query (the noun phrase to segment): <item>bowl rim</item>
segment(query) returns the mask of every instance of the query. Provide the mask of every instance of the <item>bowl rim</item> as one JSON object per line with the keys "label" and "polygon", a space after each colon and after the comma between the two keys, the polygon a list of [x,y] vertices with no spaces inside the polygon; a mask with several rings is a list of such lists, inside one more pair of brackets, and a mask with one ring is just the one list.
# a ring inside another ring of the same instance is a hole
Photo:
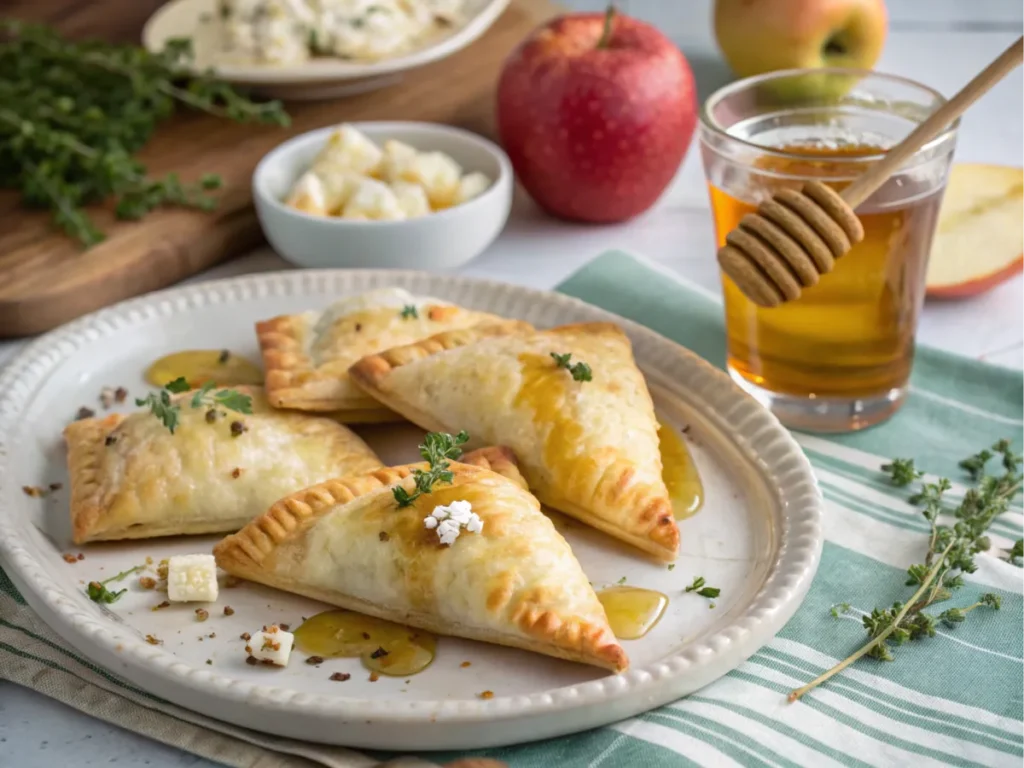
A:
{"label": "bowl rim", "polygon": [[373,132],[402,129],[422,131],[426,135],[446,134],[483,150],[493,157],[498,166],[498,174],[484,192],[469,201],[413,219],[385,220],[352,220],[334,216],[323,216],[296,210],[286,205],[263,188],[265,178],[270,169],[306,144],[321,136],[327,138],[339,125],[329,125],[301,133],[279,144],[264,155],[257,164],[252,175],[252,196],[279,212],[323,226],[347,227],[395,227],[428,221],[443,221],[480,210],[492,200],[510,187],[512,174],[511,162],[505,152],[494,142],[480,135],[459,127],[422,121],[355,121],[347,123],[363,133],[367,128]]}

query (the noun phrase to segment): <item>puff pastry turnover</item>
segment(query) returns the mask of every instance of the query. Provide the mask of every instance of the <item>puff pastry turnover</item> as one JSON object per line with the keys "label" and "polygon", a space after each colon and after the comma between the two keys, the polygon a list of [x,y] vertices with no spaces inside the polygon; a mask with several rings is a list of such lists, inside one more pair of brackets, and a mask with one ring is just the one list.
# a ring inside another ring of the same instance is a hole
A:
{"label": "puff pastry turnover", "polygon": [[[476,329],[444,334],[362,359],[350,371],[353,381],[374,397],[423,428],[434,431],[468,431],[475,440],[512,447],[531,489],[541,501],[664,560],[675,559],[680,537],[668,493],[663,481],[657,421],[646,383],[633,358],[629,339],[616,325],[607,323],[586,323],[539,331],[517,331],[498,337]],[[552,357],[553,352],[590,365],[593,380],[579,381]]]}
{"label": "puff pastry turnover", "polygon": [[[149,411],[75,421],[65,429],[71,490],[71,519],[74,542],[236,531],[286,494],[331,477],[381,467],[380,460],[361,439],[341,424],[326,418],[271,409],[259,388],[235,387],[252,397],[252,415],[230,413],[209,424],[205,410],[182,406],[177,429],[172,435]],[[246,430],[234,436],[231,424],[239,420]]]}
{"label": "puff pastry turnover", "polygon": [[427,299],[418,299],[402,289],[386,288],[343,299],[324,311],[282,316],[258,323],[256,327],[265,370],[265,384],[269,402],[276,407],[319,412],[332,412],[332,416],[346,423],[367,423],[400,420],[398,416],[364,393],[350,382],[347,369],[363,356],[408,343],[442,332],[501,320],[498,316],[473,311]]}
{"label": "puff pastry turnover", "polygon": [[[370,615],[437,632],[515,647],[620,671],[628,666],[627,656],[610,631],[604,611],[569,547],[539,507],[537,500],[520,485],[511,451],[492,448],[466,455],[460,462],[452,462],[453,482],[420,497],[410,507],[398,508],[391,488],[400,483],[410,493],[414,488],[412,470],[428,468],[425,463],[394,467],[325,482],[280,500],[268,512],[214,547],[217,565],[234,575]],[[437,505],[467,500],[484,525],[479,533],[464,532],[449,546],[440,543],[437,531],[426,528],[423,521]]]}

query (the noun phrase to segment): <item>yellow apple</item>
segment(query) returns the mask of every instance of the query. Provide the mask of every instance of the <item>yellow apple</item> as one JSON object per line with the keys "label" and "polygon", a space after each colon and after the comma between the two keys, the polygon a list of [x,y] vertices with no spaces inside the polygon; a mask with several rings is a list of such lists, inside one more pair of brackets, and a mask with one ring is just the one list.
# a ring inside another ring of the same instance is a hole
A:
{"label": "yellow apple", "polygon": [[[879,58],[887,33],[887,13],[884,0],[716,0],[714,11],[714,29],[718,44],[729,65],[738,76],[746,77],[783,69],[817,69],[827,67],[871,69]],[[839,96],[846,92],[852,83],[846,78],[808,76],[796,81],[780,82],[774,90],[780,96],[805,98]]]}
{"label": "yellow apple", "polygon": [[981,293],[1020,273],[1024,262],[1024,169],[1011,167],[963,163],[954,165],[940,211],[937,231],[932,245],[927,274],[927,295],[938,298],[963,298]]}

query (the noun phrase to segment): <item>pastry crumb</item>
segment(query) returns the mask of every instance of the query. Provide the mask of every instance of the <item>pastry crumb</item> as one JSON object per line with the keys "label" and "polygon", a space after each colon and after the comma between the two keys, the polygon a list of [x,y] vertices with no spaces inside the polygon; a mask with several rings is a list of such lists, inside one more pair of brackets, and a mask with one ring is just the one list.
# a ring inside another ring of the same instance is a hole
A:
{"label": "pastry crumb", "polygon": [[112,434],[106,437],[104,442],[106,446],[114,445],[117,441],[117,437]]}
{"label": "pastry crumb", "polygon": [[232,470],[231,474],[232,478],[237,479],[241,476],[242,472],[242,468],[237,467]]}
{"label": "pastry crumb", "polygon": [[146,590],[154,590],[157,584],[157,580],[149,576],[144,576],[139,578],[139,586]]}
{"label": "pastry crumb", "polygon": [[387,656],[389,653],[387,650],[380,646],[370,654],[370,658],[375,659]]}
{"label": "pastry crumb", "polygon": [[324,662],[324,658],[319,656],[311,656],[306,659],[305,663],[311,665],[319,665]]}
{"label": "pastry crumb", "polygon": [[223,614],[226,616],[230,616],[234,614],[235,613],[234,609],[230,606],[225,606],[223,610]]}
{"label": "pastry crumb", "polygon": [[[290,629],[290,624],[285,623],[281,623],[275,626],[279,627],[281,630],[285,631],[289,631]],[[273,628],[270,630],[271,632],[275,631]]]}
{"label": "pastry crumb", "polygon": [[240,635],[240,639],[247,641],[251,640],[251,636],[249,632],[244,632]]}
{"label": "pastry crumb", "polygon": [[154,635],[148,633],[145,637],[146,642],[152,645],[162,645],[163,641],[158,638]]}
{"label": "pastry crumb", "polygon": [[329,679],[332,681],[341,682],[347,681],[351,678],[351,674],[347,673],[336,672],[331,675]]}
{"label": "pastry crumb", "polygon": [[62,483],[56,482],[49,484],[49,489],[51,492],[59,490],[63,487]]}
{"label": "pastry crumb", "polygon": [[230,351],[225,349],[221,351],[218,357],[218,363],[223,364],[227,363],[231,355]]}
{"label": "pastry crumb", "polygon": [[460,665],[460,667],[465,668],[469,667],[471,666],[471,662],[467,660],[468,661],[463,661]]}
{"label": "pastry crumb", "polygon": [[170,606],[170,602],[167,600],[165,600],[160,603],[152,607],[151,611],[156,611]]}
{"label": "pastry crumb", "polygon": [[22,491],[28,496],[37,498],[44,497],[49,493],[46,489],[38,486],[23,486]]}
{"label": "pastry crumb", "polygon": [[207,659],[205,663],[208,665],[212,665],[212,663],[213,663],[211,659]]}
{"label": "pastry crumb", "polygon": [[114,392],[114,398],[115,402],[119,404],[124,402],[129,394],[127,388],[118,385]]}
{"label": "pastry crumb", "polygon": [[209,612],[205,609],[201,608],[197,608],[195,611],[196,620],[200,622],[206,621],[209,617]]}
{"label": "pastry crumb", "polygon": [[233,576],[229,576],[225,579],[224,586],[225,589],[229,589],[237,587],[240,583],[240,579]]}
{"label": "pastry crumb", "polygon": [[479,698],[486,700],[494,697],[494,693],[490,690],[486,690],[478,694]]}
{"label": "pastry crumb", "polygon": [[381,531],[379,534],[379,540],[382,542],[387,542],[390,538],[389,534],[385,531]]}
{"label": "pastry crumb", "polygon": [[246,657],[246,663],[250,665],[255,665],[259,663],[259,662],[254,656],[250,655]]}
{"label": "pastry crumb", "polygon": [[214,639],[216,638],[216,634],[215,632],[211,632],[207,637],[210,639]]}
{"label": "pastry crumb", "polygon": [[82,406],[84,407],[80,407],[76,413],[75,420],[81,420],[91,418],[95,416],[95,411],[92,409]]}
{"label": "pastry crumb", "polygon": [[79,559],[78,557],[70,553],[66,553],[61,556],[66,563],[73,564],[77,563]]}
{"label": "pastry crumb", "polygon": [[110,408],[114,401],[114,388],[106,386],[101,389],[99,396],[99,400],[103,408],[106,410]]}
{"label": "pastry crumb", "polygon": [[145,558],[145,564],[148,566],[153,564],[153,559],[150,555]]}
{"label": "pastry crumb", "polygon": [[366,632],[362,632],[361,634],[363,639],[369,640],[371,636],[370,635],[370,634]]}
{"label": "pastry crumb", "polygon": [[371,672],[368,678],[369,682],[376,682],[378,681],[380,677],[378,673],[376,672]]}

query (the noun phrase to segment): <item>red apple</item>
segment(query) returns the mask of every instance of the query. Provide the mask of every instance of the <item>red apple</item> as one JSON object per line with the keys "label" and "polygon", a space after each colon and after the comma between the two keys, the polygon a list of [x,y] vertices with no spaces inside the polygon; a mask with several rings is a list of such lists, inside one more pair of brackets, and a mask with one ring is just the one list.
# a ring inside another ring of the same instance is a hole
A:
{"label": "red apple", "polygon": [[695,87],[689,65],[677,47],[653,26],[610,10],[607,14],[575,14],[559,17],[532,33],[507,59],[498,85],[497,112],[499,135],[521,183],[539,205],[558,217],[589,222],[617,222],[647,211],[670,183],[690,144],[696,121]]}
{"label": "red apple", "polygon": [[958,298],[971,296],[988,290],[1022,271],[1024,264],[1024,169],[1011,167],[963,163],[954,165],[940,211],[938,227],[932,246],[927,274],[927,295],[939,298]]}

